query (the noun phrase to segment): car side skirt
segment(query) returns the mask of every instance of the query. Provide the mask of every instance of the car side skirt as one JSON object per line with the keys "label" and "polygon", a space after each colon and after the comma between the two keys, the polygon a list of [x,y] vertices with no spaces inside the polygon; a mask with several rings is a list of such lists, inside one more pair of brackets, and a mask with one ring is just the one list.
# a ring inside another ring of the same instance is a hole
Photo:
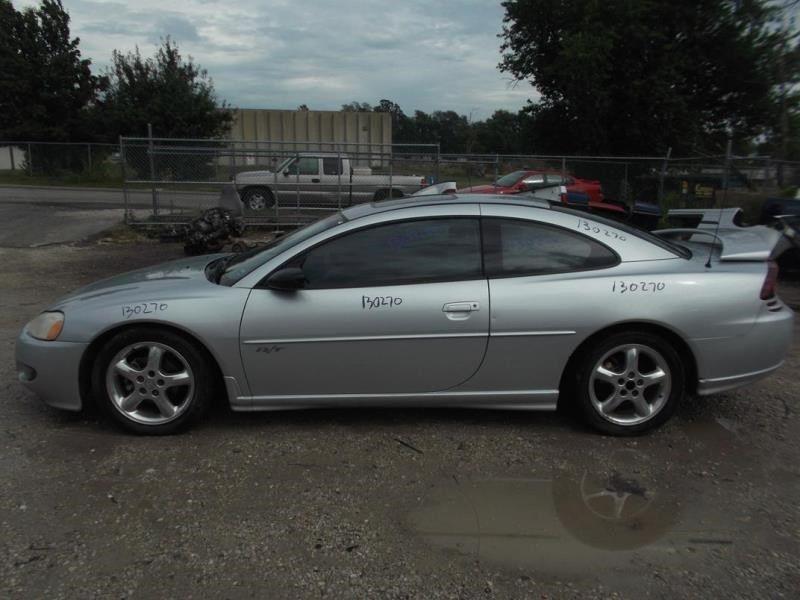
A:
{"label": "car side skirt", "polygon": [[556,409],[559,390],[482,391],[452,391],[392,394],[356,394],[251,396],[231,395],[238,388],[233,381],[227,386],[232,409],[236,411],[253,411],[286,410],[329,407],[351,407],[376,406],[457,407],[491,409],[552,411]]}

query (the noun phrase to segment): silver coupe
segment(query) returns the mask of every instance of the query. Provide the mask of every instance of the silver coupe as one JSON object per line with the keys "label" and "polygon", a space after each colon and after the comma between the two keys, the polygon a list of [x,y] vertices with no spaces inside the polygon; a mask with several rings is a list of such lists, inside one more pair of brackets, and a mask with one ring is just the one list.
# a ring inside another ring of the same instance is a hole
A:
{"label": "silver coupe", "polygon": [[593,427],[610,434],[638,434],[664,423],[684,397],[713,394],[750,383],[780,368],[791,343],[794,313],[775,295],[776,271],[771,260],[781,233],[764,227],[741,228],[733,225],[702,231],[677,229],[656,236],[592,214],[570,210],[527,196],[445,195],[403,199],[354,206],[244,254],[194,257],[124,274],[89,285],[61,299],[31,321],[20,334],[16,348],[18,379],[53,406],[79,411],[91,398],[121,425],[137,433],[169,434],[200,418],[214,399],[222,397],[237,411],[376,405],[469,407],[535,410],[571,408]]}

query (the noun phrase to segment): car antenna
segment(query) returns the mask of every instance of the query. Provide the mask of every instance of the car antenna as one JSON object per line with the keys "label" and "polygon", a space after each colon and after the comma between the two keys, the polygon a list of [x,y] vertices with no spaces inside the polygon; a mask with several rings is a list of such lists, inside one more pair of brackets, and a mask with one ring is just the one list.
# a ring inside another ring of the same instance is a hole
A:
{"label": "car antenna", "polygon": [[723,177],[723,191],[722,198],[720,202],[719,215],[716,225],[714,236],[711,243],[708,258],[705,267],[710,269],[712,259],[714,246],[719,239],[718,235],[723,214],[724,206],[726,202],[729,184],[729,175],[731,159],[732,145],[732,131],[728,138],[726,149]]}

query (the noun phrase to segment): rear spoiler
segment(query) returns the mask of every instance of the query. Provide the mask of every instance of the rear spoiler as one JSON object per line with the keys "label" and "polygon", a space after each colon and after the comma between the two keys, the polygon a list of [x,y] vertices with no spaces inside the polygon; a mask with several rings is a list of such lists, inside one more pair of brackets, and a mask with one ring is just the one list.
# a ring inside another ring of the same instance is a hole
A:
{"label": "rear spoiler", "polygon": [[667,217],[696,223],[695,227],[680,227],[657,230],[651,233],[664,237],[678,237],[688,242],[721,246],[719,261],[765,261],[774,259],[800,240],[798,230],[790,222],[779,220],[780,228],[761,225],[751,226],[740,226],[741,209],[737,208],[728,209],[678,209],[669,211]]}

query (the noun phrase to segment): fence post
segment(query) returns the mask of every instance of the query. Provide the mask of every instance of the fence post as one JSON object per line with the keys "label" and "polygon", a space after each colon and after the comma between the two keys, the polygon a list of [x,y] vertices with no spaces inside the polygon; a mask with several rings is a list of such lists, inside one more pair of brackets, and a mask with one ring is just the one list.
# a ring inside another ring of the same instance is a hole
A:
{"label": "fence post", "polygon": [[341,212],[342,207],[341,188],[342,165],[341,152],[337,152],[337,188],[338,208]]}
{"label": "fence post", "polygon": [[[277,236],[279,229],[280,211],[279,204],[280,192],[279,194],[278,174],[278,169],[274,166],[272,167],[274,176],[273,193],[273,199],[275,210],[275,235]],[[281,153],[280,157],[283,159],[285,154]],[[279,163],[283,161],[281,160]]]}
{"label": "fence post", "polygon": [[562,156],[561,172],[562,180],[566,181],[566,157]]}
{"label": "fence post", "polygon": [[494,173],[493,184],[495,191],[497,186],[497,182],[499,178],[499,155],[497,154],[495,155],[494,168]]}
{"label": "fence post", "polygon": [[660,173],[659,178],[659,185],[658,196],[659,206],[663,205],[664,193],[664,180],[666,176],[668,161],[670,160],[672,148],[669,147],[665,156]]}
{"label": "fence post", "polygon": [[119,136],[120,160],[122,181],[122,185],[124,209],[124,220],[126,224],[130,224],[129,203],[128,198],[127,181],[125,165],[125,155],[122,135]]}
{"label": "fence post", "polygon": [[87,145],[88,166],[88,170],[91,171],[92,169],[92,158],[91,145],[89,142]]}
{"label": "fence post", "polygon": [[10,167],[12,171],[16,170],[15,167],[14,153],[14,149],[13,145],[9,145],[9,147]]}
{"label": "fence post", "polygon": [[27,145],[28,151],[27,161],[28,165],[28,169],[29,175],[33,176],[32,147],[30,141]]}
{"label": "fence post", "polygon": [[298,212],[299,217],[300,201],[300,184],[299,175],[300,156],[298,151],[295,158],[296,186],[296,208]]}
{"label": "fence post", "polygon": [[148,122],[148,149],[150,173],[151,187],[153,214],[154,217],[158,215],[158,204],[157,193],[155,185],[156,177],[155,172],[153,139],[152,124]]}
{"label": "fence post", "polygon": [[388,160],[389,162],[389,199],[392,199],[394,197],[393,192],[393,164],[392,155],[391,153]]}
{"label": "fence post", "polygon": [[440,145],[438,142],[436,145],[435,174],[435,183],[439,183],[440,175]]}

